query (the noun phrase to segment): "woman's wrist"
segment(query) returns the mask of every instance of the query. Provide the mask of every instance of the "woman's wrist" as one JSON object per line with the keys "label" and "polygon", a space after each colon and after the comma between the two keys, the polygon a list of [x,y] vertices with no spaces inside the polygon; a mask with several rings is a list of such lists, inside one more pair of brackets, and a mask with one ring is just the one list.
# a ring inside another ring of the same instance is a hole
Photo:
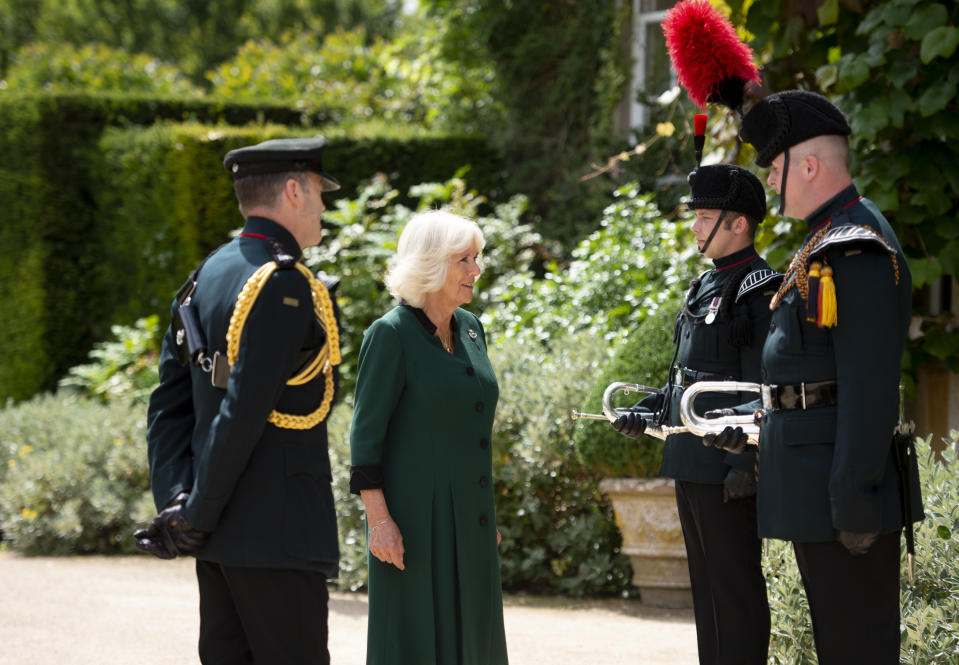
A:
{"label": "woman's wrist", "polygon": [[374,533],[376,529],[387,524],[391,520],[388,516],[386,518],[374,521],[369,521],[369,530],[370,534]]}

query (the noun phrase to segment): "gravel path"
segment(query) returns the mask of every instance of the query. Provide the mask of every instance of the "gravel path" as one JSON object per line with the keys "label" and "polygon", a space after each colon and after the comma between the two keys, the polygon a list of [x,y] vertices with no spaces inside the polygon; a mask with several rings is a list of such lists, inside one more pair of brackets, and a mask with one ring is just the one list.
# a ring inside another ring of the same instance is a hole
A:
{"label": "gravel path", "polygon": [[[32,558],[0,551],[0,665],[197,665],[196,642],[198,626],[196,585],[192,560],[163,561],[145,556]],[[506,598],[505,619],[511,665],[621,665],[675,665],[697,663],[695,633],[691,611],[644,608],[634,600],[572,601],[565,599],[517,597]],[[331,593],[330,648],[334,665],[364,665],[367,603],[365,594]]]}

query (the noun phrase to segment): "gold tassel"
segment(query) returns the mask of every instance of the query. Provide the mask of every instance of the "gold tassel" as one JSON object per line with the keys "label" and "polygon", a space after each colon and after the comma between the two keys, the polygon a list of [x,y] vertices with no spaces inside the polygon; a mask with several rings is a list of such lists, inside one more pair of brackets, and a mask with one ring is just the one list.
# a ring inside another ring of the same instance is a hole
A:
{"label": "gold tassel", "polygon": [[837,325],[837,306],[835,288],[835,284],[833,278],[833,270],[830,266],[826,265],[822,267],[819,289],[820,311],[819,321],[816,323],[820,327],[833,327]]}
{"label": "gold tassel", "polygon": [[807,313],[806,315],[807,321],[818,323],[820,301],[819,303],[819,290],[821,262],[815,261],[810,264],[807,276]]}

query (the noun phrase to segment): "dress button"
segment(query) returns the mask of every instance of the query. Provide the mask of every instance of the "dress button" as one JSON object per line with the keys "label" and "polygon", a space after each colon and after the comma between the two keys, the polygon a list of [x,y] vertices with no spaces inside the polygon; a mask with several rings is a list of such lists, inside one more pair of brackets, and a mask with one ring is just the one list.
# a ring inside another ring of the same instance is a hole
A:
{"label": "dress button", "polygon": [[489,443],[487,439],[482,439],[480,443],[480,445],[481,449],[485,449],[488,447]]}
{"label": "dress button", "polygon": [[482,401],[478,401],[475,405],[475,410],[478,412],[482,412],[484,408],[484,405]]}
{"label": "dress button", "polygon": [[486,516],[485,515],[481,515],[478,520],[480,527],[484,527],[488,524],[488,520]]}
{"label": "dress button", "polygon": [[688,329],[685,333],[685,337],[688,339],[690,336],[690,332]]}
{"label": "dress button", "polygon": [[776,327],[776,323],[772,322],[770,324],[770,331],[775,331]]}
{"label": "dress button", "polygon": [[467,367],[466,371],[467,375],[472,376],[474,375],[474,368],[472,367]]}
{"label": "dress button", "polygon": [[484,488],[488,486],[488,480],[485,476],[480,478],[479,483],[480,488]]}

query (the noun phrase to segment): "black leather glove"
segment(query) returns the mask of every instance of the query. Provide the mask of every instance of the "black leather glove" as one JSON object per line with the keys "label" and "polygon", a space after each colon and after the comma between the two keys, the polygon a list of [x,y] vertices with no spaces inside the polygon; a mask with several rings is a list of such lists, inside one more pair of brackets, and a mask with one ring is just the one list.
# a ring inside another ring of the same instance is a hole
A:
{"label": "black leather glove", "polygon": [[619,416],[611,425],[618,432],[624,435],[635,439],[643,435],[645,431],[647,423],[641,412],[635,411],[631,411]]}
{"label": "black leather glove", "polygon": [[735,467],[731,467],[724,478],[723,489],[723,501],[725,503],[731,500],[739,500],[755,496],[757,487],[756,477],[753,472]]}
{"label": "black leather glove", "polygon": [[179,493],[150,523],[145,529],[138,530],[133,534],[136,541],[136,547],[162,559],[171,559],[177,556],[191,554],[200,549],[210,534],[194,529],[183,513],[189,493]]}
{"label": "black leather glove", "polygon": [[735,427],[727,426],[719,433],[709,433],[703,436],[703,445],[720,448],[734,454],[738,454],[744,452],[747,446],[748,437],[739,426]]}
{"label": "black leather glove", "polygon": [[876,540],[878,536],[878,532],[867,532],[863,533],[859,532],[840,531],[838,537],[839,542],[854,556],[864,555]]}

